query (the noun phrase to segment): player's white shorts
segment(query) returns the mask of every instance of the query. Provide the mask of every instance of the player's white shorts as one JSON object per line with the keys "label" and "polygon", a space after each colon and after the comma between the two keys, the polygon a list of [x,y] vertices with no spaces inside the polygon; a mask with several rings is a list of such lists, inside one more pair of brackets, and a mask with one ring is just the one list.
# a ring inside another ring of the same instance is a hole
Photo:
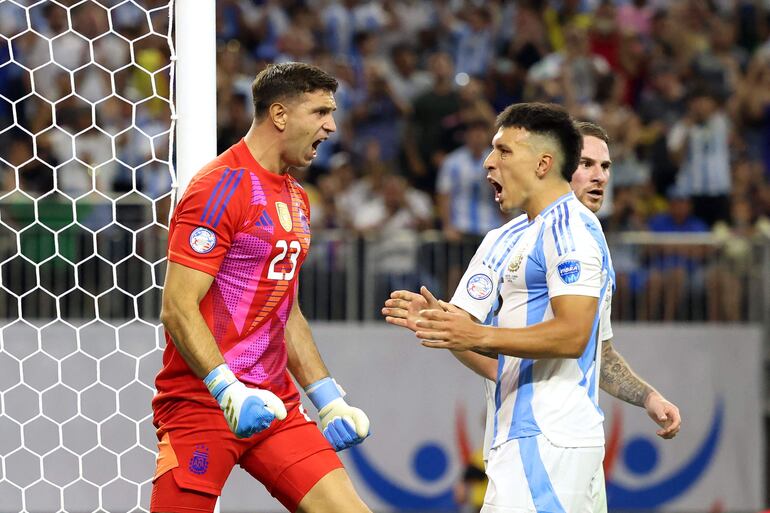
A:
{"label": "player's white shorts", "polygon": [[489,481],[481,513],[606,513],[606,504],[602,466],[604,447],[562,448],[553,445],[541,434],[537,436],[511,440],[495,448],[490,452],[487,470]]}

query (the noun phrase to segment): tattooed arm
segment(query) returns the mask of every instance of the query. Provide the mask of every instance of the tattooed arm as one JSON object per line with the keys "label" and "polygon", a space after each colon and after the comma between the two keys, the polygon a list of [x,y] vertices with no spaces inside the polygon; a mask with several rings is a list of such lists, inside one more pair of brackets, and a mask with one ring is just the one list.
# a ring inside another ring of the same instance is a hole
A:
{"label": "tattooed arm", "polygon": [[663,438],[669,439],[675,437],[681,426],[681,420],[678,408],[663,397],[660,393],[635,374],[623,357],[619,354],[612,344],[612,339],[603,341],[600,377],[600,388],[611,395],[630,404],[645,408],[650,418],[662,428],[656,433]]}
{"label": "tattooed arm", "polygon": [[643,407],[645,400],[654,389],[635,374],[622,356],[617,352],[610,339],[602,342],[602,354],[600,380],[600,388],[611,395],[625,402],[638,406]]}

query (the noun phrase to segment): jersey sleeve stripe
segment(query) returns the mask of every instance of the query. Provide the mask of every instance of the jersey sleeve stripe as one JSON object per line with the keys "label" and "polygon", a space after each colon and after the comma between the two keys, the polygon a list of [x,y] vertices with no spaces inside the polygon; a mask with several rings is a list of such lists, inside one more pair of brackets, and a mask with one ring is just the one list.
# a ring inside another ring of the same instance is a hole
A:
{"label": "jersey sleeve stripe", "polygon": [[566,236],[564,232],[564,203],[563,203],[557,207],[558,217],[558,232],[561,243],[565,254],[569,249],[569,245],[568,247]]}
{"label": "jersey sleeve stripe", "polygon": [[219,196],[220,188],[225,180],[229,176],[230,168],[226,168],[223,172],[219,180],[216,184],[209,197],[203,211],[200,221],[204,222],[209,212],[209,208],[213,207],[212,202],[213,201],[215,205],[218,200],[214,199]]}
{"label": "jersey sleeve stripe", "polygon": [[237,188],[241,180],[244,173],[244,169],[240,169],[235,180],[232,185],[229,189],[225,198],[219,209],[217,216],[212,225],[213,227],[217,226],[220,220],[222,215],[226,208],[234,192]]}
{"label": "jersey sleeve stripe", "polygon": [[564,209],[565,211],[565,227],[566,231],[572,251],[575,251],[576,249],[574,238],[572,232],[570,228],[569,219],[569,212],[568,203],[565,203]]}
{"label": "jersey sleeve stripe", "polygon": [[236,170],[230,170],[230,172],[224,186],[220,190],[215,202],[210,211],[208,217],[206,221],[208,224],[212,224],[215,216],[222,202],[232,184],[233,180],[236,176]]}
{"label": "jersey sleeve stripe", "polygon": [[563,255],[562,254],[561,245],[560,247],[559,240],[557,234],[556,227],[556,223],[554,222],[551,226],[552,235],[555,243],[558,255],[559,256]]}

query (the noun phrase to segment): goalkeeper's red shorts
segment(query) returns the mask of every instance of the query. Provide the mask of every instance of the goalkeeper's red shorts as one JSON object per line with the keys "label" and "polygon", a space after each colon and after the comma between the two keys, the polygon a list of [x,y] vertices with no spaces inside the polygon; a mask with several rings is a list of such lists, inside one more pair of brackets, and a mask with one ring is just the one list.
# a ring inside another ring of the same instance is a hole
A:
{"label": "goalkeeper's red shorts", "polygon": [[217,499],[233,467],[237,464],[262,483],[270,493],[290,511],[295,512],[301,500],[320,479],[333,470],[344,467],[335,452],[313,421],[306,417],[300,406],[292,408],[283,421],[274,421],[268,429],[249,438],[239,439],[232,434],[220,410],[189,401],[180,401],[156,417],[158,444],[158,455],[150,508],[152,512],[208,513],[213,511]]}

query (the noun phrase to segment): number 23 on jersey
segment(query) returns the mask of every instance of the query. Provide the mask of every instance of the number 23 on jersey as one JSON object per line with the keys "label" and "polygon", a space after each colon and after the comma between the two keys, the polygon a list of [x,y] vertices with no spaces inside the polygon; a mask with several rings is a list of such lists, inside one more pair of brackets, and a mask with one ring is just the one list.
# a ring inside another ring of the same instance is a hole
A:
{"label": "number 23 on jersey", "polygon": [[[282,239],[277,241],[275,245],[280,251],[271,261],[268,270],[267,278],[273,280],[291,280],[294,276],[296,270],[298,257],[301,251],[301,243],[297,240],[292,240],[288,242]],[[287,253],[291,265],[289,270],[285,272],[285,267],[284,262],[287,256]],[[284,270],[278,270],[279,268]]]}

